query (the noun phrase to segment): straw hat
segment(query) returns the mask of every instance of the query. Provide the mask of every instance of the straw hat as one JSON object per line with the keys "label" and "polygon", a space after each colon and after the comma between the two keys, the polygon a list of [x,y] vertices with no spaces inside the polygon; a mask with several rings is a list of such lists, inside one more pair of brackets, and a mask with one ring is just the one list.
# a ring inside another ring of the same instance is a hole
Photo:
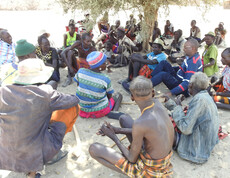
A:
{"label": "straw hat", "polygon": [[54,70],[52,67],[46,66],[45,66],[44,62],[40,59],[32,58],[34,59],[27,59],[20,62],[18,66],[18,73],[13,82],[17,84],[28,85],[40,83],[44,83],[48,81],[48,80],[51,76]]}
{"label": "straw hat", "polygon": [[160,39],[158,38],[157,37],[153,43],[151,42],[149,42],[149,45],[152,46],[154,44],[160,44],[162,47],[162,51],[165,50],[164,47],[164,42]]}

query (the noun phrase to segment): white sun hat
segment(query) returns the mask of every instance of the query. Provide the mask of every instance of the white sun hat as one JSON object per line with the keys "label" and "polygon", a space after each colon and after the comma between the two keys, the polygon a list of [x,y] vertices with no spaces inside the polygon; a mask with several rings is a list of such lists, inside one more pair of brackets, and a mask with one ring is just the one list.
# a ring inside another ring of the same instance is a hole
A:
{"label": "white sun hat", "polygon": [[20,62],[18,66],[18,73],[14,80],[14,82],[15,84],[28,85],[40,83],[44,83],[48,81],[52,74],[54,70],[54,68],[53,67],[45,66],[44,62],[40,59],[32,58],[31,59],[27,59]]}

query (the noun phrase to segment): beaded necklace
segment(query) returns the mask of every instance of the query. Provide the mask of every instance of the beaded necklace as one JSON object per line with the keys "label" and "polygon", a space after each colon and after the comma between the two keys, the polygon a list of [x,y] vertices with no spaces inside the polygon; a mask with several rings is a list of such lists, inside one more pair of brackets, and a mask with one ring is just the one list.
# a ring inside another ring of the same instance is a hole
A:
{"label": "beaded necklace", "polygon": [[81,42],[83,50],[86,51],[87,51],[91,48],[86,48],[86,50],[83,46],[83,43]]}

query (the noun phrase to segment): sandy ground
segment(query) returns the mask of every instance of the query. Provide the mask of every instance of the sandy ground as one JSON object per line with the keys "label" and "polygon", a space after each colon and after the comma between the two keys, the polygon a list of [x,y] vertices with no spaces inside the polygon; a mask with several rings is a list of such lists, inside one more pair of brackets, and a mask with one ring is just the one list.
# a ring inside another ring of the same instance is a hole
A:
{"label": "sandy ground", "polygon": [[[91,143],[99,142],[111,147],[113,143],[109,138],[98,136],[95,134],[100,126],[106,121],[108,121],[118,127],[118,121],[109,119],[105,117],[98,119],[84,119],[79,117],[75,125],[80,136],[81,144],[81,154],[78,158],[74,155],[79,151],[76,147],[76,143],[73,132],[67,134],[64,140],[63,149],[69,151],[68,156],[59,162],[53,165],[44,167],[43,177],[52,178],[73,178],[77,177],[96,178],[106,178],[111,177],[118,178],[127,177],[110,170],[104,167],[91,158],[88,152],[88,149]],[[230,154],[229,150],[230,144],[230,136],[219,142],[214,149],[207,163],[199,165],[188,162],[179,158],[175,151],[172,160],[174,173],[174,177],[199,177],[203,178],[216,177],[230,177]],[[41,28],[49,26],[53,31],[65,23],[70,16],[65,14],[61,19],[61,13],[55,12],[8,12],[0,12],[0,15],[7,15],[10,21],[9,22],[5,19],[1,20],[1,26],[7,28],[11,31],[15,41],[21,38],[25,38],[31,41],[36,42],[34,35],[38,33]],[[121,92],[123,96],[123,103],[132,103],[129,96],[116,81],[118,81],[127,77],[127,67],[123,67],[125,68],[113,69],[113,73],[108,74],[111,78],[113,86],[116,92]],[[65,93],[75,94],[77,85],[74,83],[65,88],[61,87],[62,83],[63,83],[67,74],[67,69],[61,69],[61,81],[59,85],[58,90]],[[230,111],[219,110],[220,122],[225,132],[230,132]],[[136,104],[121,104],[120,111],[130,114],[134,118],[136,118],[141,114]],[[38,19],[40,14],[43,17],[48,16],[42,26],[38,26],[38,21],[30,20],[32,21],[22,21],[20,26],[16,20],[14,26],[12,24],[12,20],[22,18],[28,18],[28,15],[33,15]],[[221,19],[211,16],[211,12],[207,18],[212,18],[215,20],[211,23],[206,20],[200,20],[206,31],[204,33],[209,31],[208,28],[214,28]],[[0,173],[0,178],[21,178],[25,177],[25,174],[1,170]],[[155,88],[158,94],[168,91],[163,84],[162,84]],[[57,14],[60,18],[60,24],[51,28],[49,25],[54,25],[53,20]],[[220,12],[220,17],[225,17],[225,24],[229,23],[225,15],[229,15],[229,11]],[[58,29],[55,33],[51,33],[54,39],[59,35],[63,33],[63,30]],[[188,13],[188,18],[185,25],[183,25],[184,29],[189,27],[190,20],[193,18]],[[170,16],[174,24],[178,24],[178,21],[182,21],[184,17],[180,17],[178,20],[174,17]],[[25,27],[26,24],[30,24],[26,29],[22,30],[15,28],[15,24],[19,27]],[[168,17],[160,15],[162,25]],[[173,13],[177,15],[177,8],[172,7]],[[223,48],[219,48],[219,56],[223,49]],[[122,142],[127,145],[128,145],[127,139]],[[218,63],[220,66],[220,56],[218,59]],[[198,15],[194,15],[197,17],[201,12],[197,11]],[[186,10],[180,10],[186,14]],[[192,6],[190,10],[195,10]],[[59,44],[60,40],[55,40]],[[113,20],[114,22],[117,17],[117,15]],[[201,47],[200,52],[204,51]]]}

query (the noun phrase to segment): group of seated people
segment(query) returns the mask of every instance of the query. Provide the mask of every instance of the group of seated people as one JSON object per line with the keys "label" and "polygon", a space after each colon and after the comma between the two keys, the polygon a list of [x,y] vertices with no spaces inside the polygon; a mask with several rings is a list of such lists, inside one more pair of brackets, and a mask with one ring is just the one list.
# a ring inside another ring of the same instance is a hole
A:
{"label": "group of seated people", "polygon": [[[174,28],[173,24],[168,20],[167,20],[165,25],[164,28],[164,32],[162,36],[161,31],[158,26],[158,22],[156,20],[154,23],[153,33],[152,36],[152,41],[153,41],[161,36],[164,38],[171,39],[173,39],[175,31]],[[226,33],[227,33],[226,29],[224,27],[224,23],[222,22],[220,22],[217,28],[214,29],[215,35],[215,43],[217,46],[222,44],[224,42]],[[199,27],[197,26],[196,25],[196,20],[192,20],[191,23],[190,34],[188,38],[192,38],[196,39],[199,43],[201,43],[205,40],[203,39],[201,39],[201,31]]]}
{"label": "group of seated people", "polygon": [[[18,41],[16,45],[12,42],[12,38],[8,31],[4,29],[0,31],[0,79],[1,83],[0,92],[0,131],[1,135],[0,146],[0,169],[26,173],[28,178],[37,178],[41,177],[40,172],[45,164],[54,164],[68,154],[61,150],[63,139],[66,133],[71,131],[79,114],[83,118],[100,118],[105,116],[119,121],[121,127],[116,127],[107,122],[99,128],[98,135],[107,136],[115,142],[120,152],[99,143],[92,143],[89,148],[89,155],[100,163],[113,170],[131,177],[166,177],[173,174],[171,160],[174,149],[181,158],[199,164],[206,163],[214,147],[221,138],[221,128],[219,122],[218,108],[229,109],[230,87],[230,48],[226,48],[221,55],[221,62],[225,66],[221,78],[216,80],[218,50],[214,43],[216,37],[212,31],[206,34],[204,39],[206,43],[205,50],[201,57],[198,52],[199,44],[198,39],[190,38],[186,41],[182,36],[182,30],[173,31],[174,39],[170,47],[176,51],[168,53],[162,39],[158,38],[149,43],[152,51],[145,55],[134,51],[139,51],[138,46],[127,36],[126,29],[120,26],[119,22],[110,30],[104,19],[99,28],[108,30],[108,38],[105,43],[106,51],[97,51],[92,42],[92,37],[90,33],[84,33],[80,36],[75,33],[75,27],[73,23],[69,23],[69,31],[64,37],[64,48],[59,52],[54,48],[50,46],[49,34],[43,34],[38,37],[37,47],[23,39]],[[141,113],[138,119],[134,120],[127,114],[118,111],[122,100],[122,95],[113,91],[111,79],[103,71],[107,69],[107,64],[117,64],[128,65],[128,77],[121,83],[124,89],[128,92],[139,108]],[[60,79],[59,67],[61,58],[68,69],[68,77],[63,86],[71,85],[72,79],[77,83],[76,95],[65,94],[57,91],[57,86]],[[163,82],[170,91],[157,97],[165,99],[162,104],[155,96],[154,87]],[[123,144],[116,134],[125,134],[130,143],[129,149]],[[131,15],[126,27],[130,31],[136,22]],[[189,96],[193,97],[187,108],[182,107],[182,101]],[[115,57],[109,53],[115,45],[119,52]],[[168,21],[166,30],[174,30],[172,24]],[[110,39],[110,34],[118,41],[114,44]],[[177,60],[177,53],[181,53],[181,60]],[[172,66],[169,62],[177,62],[178,66]],[[168,31],[165,36],[173,34]],[[170,116],[165,108],[171,111]],[[167,60],[167,55],[172,58]]]}

